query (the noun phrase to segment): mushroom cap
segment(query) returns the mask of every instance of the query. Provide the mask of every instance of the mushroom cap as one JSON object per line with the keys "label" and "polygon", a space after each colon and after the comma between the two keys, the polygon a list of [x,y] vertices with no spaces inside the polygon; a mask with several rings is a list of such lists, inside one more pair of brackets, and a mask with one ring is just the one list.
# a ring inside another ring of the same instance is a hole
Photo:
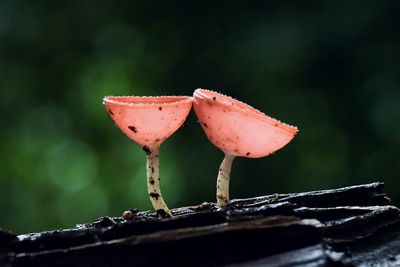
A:
{"label": "mushroom cap", "polygon": [[103,103],[110,116],[114,121],[117,127],[132,140],[141,146],[153,147],[158,146],[177,130],[183,124],[191,109],[192,105],[192,97],[186,96],[165,96],[151,97],[129,96],[108,96],[103,98]]}
{"label": "mushroom cap", "polygon": [[263,157],[275,152],[291,141],[298,131],[297,128],[281,122],[268,116],[256,109],[242,102],[225,95],[213,91],[202,89],[197,89],[194,93],[193,102],[194,110],[207,137],[212,143],[226,153],[236,156],[255,158]]}

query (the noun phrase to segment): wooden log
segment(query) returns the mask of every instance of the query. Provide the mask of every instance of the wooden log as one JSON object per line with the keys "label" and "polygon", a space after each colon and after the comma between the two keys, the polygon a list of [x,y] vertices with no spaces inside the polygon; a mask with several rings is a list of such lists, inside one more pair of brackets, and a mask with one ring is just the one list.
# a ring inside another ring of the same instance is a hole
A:
{"label": "wooden log", "polygon": [[221,208],[214,203],[204,203],[198,206],[181,208],[173,210],[174,218],[160,219],[155,213],[132,210],[133,217],[128,222],[120,217],[102,217],[91,223],[78,225],[75,228],[21,235],[16,235],[4,231],[0,231],[0,266],[352,266],[356,265],[375,266],[394,266],[400,262],[400,213],[398,208],[390,205],[390,199],[383,193],[383,183],[372,183],[344,188],[289,194],[277,194],[253,198],[233,200],[227,207]]}

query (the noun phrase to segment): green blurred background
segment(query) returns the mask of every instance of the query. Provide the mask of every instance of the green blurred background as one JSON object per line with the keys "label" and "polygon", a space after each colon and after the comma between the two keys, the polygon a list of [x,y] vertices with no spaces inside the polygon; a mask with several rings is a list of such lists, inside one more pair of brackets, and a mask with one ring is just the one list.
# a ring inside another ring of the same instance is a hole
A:
{"label": "green blurred background", "polygon": [[[388,192],[396,204],[400,198],[400,107],[400,1],[270,1],[241,5],[226,2],[130,1],[95,2],[85,1],[46,1],[2,0],[0,7],[0,227],[20,233],[68,227],[107,215],[119,216],[125,209],[137,207],[142,210],[151,208],[146,189],[144,152],[127,138],[114,126],[102,106],[102,97],[106,95],[191,95],[195,88],[208,88],[233,96],[285,122],[298,126],[301,131],[288,146],[269,157],[254,160],[239,158],[234,162],[231,186],[231,197],[249,197],[278,192],[294,192],[329,188],[384,180]],[[214,201],[216,176],[223,154],[208,142],[192,112],[184,126],[161,146],[161,173],[163,194],[170,207],[199,204],[204,201]]]}

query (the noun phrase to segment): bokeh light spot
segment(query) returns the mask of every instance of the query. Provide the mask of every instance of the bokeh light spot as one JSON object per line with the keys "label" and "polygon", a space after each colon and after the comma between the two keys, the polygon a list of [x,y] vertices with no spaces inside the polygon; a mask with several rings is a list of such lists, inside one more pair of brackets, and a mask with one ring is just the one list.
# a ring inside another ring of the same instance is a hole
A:
{"label": "bokeh light spot", "polygon": [[90,186],[97,175],[97,159],[93,150],[87,145],[81,142],[74,140],[67,140],[56,146],[50,151],[46,157],[46,161],[47,173],[50,181],[64,190],[74,192],[82,190]]}

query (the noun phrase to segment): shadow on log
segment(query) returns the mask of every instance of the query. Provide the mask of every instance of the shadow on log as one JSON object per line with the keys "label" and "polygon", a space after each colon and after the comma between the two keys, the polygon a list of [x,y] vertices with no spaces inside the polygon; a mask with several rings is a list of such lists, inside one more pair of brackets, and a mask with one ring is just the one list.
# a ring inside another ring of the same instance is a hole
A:
{"label": "shadow on log", "polygon": [[159,219],[155,213],[133,211],[132,219],[127,221],[119,217],[103,217],[91,223],[79,225],[72,229],[59,230],[18,236],[6,231],[0,231],[0,266],[358,266],[400,266],[400,216],[399,209],[390,205],[390,200],[383,192],[382,182],[336,189],[290,194],[277,194],[254,198],[233,200],[228,206],[222,209],[213,203],[204,203],[198,206],[181,208],[173,210],[175,217],[168,219]]}

